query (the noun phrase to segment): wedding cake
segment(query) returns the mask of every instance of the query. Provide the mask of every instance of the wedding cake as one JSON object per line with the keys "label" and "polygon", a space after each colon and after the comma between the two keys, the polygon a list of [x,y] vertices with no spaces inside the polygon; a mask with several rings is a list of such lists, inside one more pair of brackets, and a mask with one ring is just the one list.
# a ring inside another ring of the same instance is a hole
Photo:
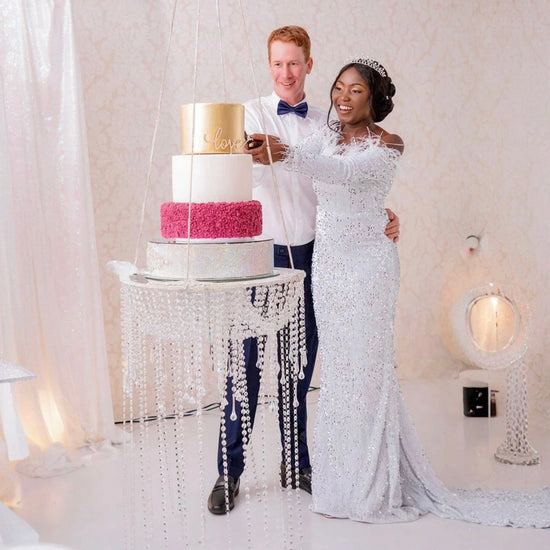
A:
{"label": "wedding cake", "polygon": [[151,278],[178,279],[190,278],[208,280],[258,278],[273,275],[273,240],[262,235],[262,204],[252,199],[252,157],[245,153],[244,107],[239,104],[194,103],[181,106],[181,154],[172,157],[172,201],[161,204],[161,234],[164,240],[150,241],[147,246],[147,270]]}

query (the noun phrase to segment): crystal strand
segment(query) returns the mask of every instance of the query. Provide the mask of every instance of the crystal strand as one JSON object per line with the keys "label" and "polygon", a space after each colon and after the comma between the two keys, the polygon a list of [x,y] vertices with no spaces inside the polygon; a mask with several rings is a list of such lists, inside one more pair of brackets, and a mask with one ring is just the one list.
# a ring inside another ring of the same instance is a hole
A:
{"label": "crystal strand", "polygon": [[[250,412],[248,398],[248,393],[246,381],[246,370],[243,341],[238,344],[239,351],[238,358],[238,394],[235,398],[240,400],[242,428],[243,454],[243,461],[246,469],[248,462],[250,449],[251,425]],[[244,484],[245,500],[245,509],[247,525],[247,535],[248,547],[252,549],[252,528],[250,502],[250,493],[249,482]]]}
{"label": "crystal strand", "polygon": [[295,388],[293,384],[293,379],[291,369],[291,365],[288,359],[289,337],[289,328],[287,324],[280,332],[280,350],[279,350],[282,374],[282,380],[285,390],[283,398],[284,400],[284,430],[288,437],[285,437],[285,459],[287,483],[288,490],[286,495],[287,511],[286,519],[287,523],[285,543],[285,547],[289,549],[293,547],[293,538],[292,519],[294,515],[293,504],[293,493],[296,491],[291,491],[289,487],[295,487],[298,492],[299,472],[298,466],[293,459],[294,450],[297,446],[293,426],[295,418],[292,413]]}
{"label": "crystal strand", "polygon": [[180,326],[177,317],[178,292],[169,292],[169,299],[165,302],[167,321],[167,333],[163,340],[163,370],[164,384],[163,397],[165,414],[164,429],[166,468],[166,491],[168,502],[168,531],[170,536],[172,520],[176,511],[177,493],[175,474],[176,469],[175,465],[176,457],[175,444],[176,446],[174,426],[177,420],[177,403],[175,394],[174,375],[175,366],[174,359],[177,333]]}
{"label": "crystal strand", "polygon": [[[269,393],[270,397],[269,410],[274,425],[276,429],[272,443],[276,451],[280,461],[283,456],[283,452],[284,428],[282,433],[279,433],[279,415],[281,414],[282,392],[280,400],[279,396],[280,380],[280,369],[277,357],[278,344],[277,325],[272,318],[271,320],[264,340],[264,370],[267,369],[269,385]],[[284,496],[285,491],[282,487],[281,483],[277,483],[274,488],[272,495],[278,507],[279,514],[270,514],[269,518],[276,524],[272,524],[272,533],[278,532],[280,541],[286,540],[284,516],[286,509],[286,502]],[[281,473],[279,473],[279,479],[281,479]]]}
{"label": "crystal strand", "polygon": [[[222,454],[222,463],[224,482],[224,492],[226,511],[228,511],[229,507],[228,478],[228,464],[226,428],[225,409],[230,406],[227,400],[227,385],[222,394],[220,409],[220,435]],[[226,523],[227,533],[226,537],[230,547],[231,539],[230,535],[231,531],[231,526],[229,520],[229,513],[226,513]]]}
{"label": "crystal strand", "polygon": [[121,285],[120,294],[121,324],[121,340],[123,373],[122,374],[122,418],[124,425],[124,431],[129,433],[129,442],[123,446],[123,461],[124,467],[123,488],[124,492],[123,503],[124,546],[127,550],[131,550],[136,547],[134,535],[135,531],[135,516],[134,497],[135,493],[134,474],[134,456],[133,411],[133,388],[130,373],[130,365],[134,364],[133,348],[139,341],[134,332],[130,320],[132,313],[132,306],[128,289],[125,285]]}
{"label": "crystal strand", "polygon": [[269,516],[266,463],[267,462],[266,449],[267,444],[266,439],[267,424],[266,421],[266,413],[271,397],[269,394],[270,385],[269,384],[269,373],[267,370],[265,359],[265,346],[266,336],[258,336],[258,367],[261,371],[261,384],[263,401],[261,405],[261,421],[260,470],[260,490],[259,494],[263,507],[263,528],[264,544],[266,548],[270,548]]}
{"label": "crystal strand", "polygon": [[[250,486],[258,488],[258,477],[255,453],[254,447],[251,440],[253,423],[251,415],[248,388],[246,384],[246,367],[258,369],[259,380],[258,384],[257,407],[259,404],[262,384],[259,357],[255,365],[244,365],[244,354],[243,356],[243,365],[244,379],[242,400],[241,404],[243,416],[243,429],[247,434],[243,441],[247,440],[247,446],[242,448],[246,453],[245,462],[247,474],[247,483],[245,487],[246,507],[247,524],[248,528],[249,547],[253,548],[252,519],[250,501]],[[250,305],[252,302],[253,308],[257,297],[258,290],[255,286],[253,291],[250,287],[239,292],[239,302],[241,306],[239,310],[239,319],[241,332],[240,339],[243,343],[248,338],[252,338],[256,339],[256,346],[258,346],[258,325],[255,321],[252,316],[246,315],[246,311],[250,311]]]}
{"label": "crystal strand", "polygon": [[[185,452],[185,406],[183,396],[183,384],[182,365],[183,361],[182,352],[182,339],[172,343],[172,373],[175,415],[174,422],[174,450],[175,472],[176,509],[181,533],[181,537],[186,547],[189,543],[189,538],[187,535],[189,526],[187,509],[186,504],[186,485],[184,482],[184,475],[186,471]],[[186,311],[182,307],[182,297],[179,293],[174,309],[174,316],[178,323],[183,323],[186,316],[182,314]],[[182,329],[185,330],[185,325],[182,324]]]}
{"label": "crystal strand", "polygon": [[303,371],[300,366],[297,354],[297,341],[298,335],[296,317],[289,311],[291,317],[289,327],[289,348],[287,358],[292,378],[293,394],[292,412],[293,424],[294,457],[295,471],[295,481],[297,489],[294,493],[295,499],[296,513],[290,515],[290,533],[296,535],[299,548],[302,544],[302,535],[301,492],[299,489],[299,444],[298,421],[298,381],[299,373]]}
{"label": "crystal strand", "polygon": [[[203,368],[206,363],[206,359],[203,355],[203,343],[207,337],[209,330],[209,324],[207,316],[207,304],[210,299],[210,291],[196,293],[197,301],[196,306],[198,325],[198,337],[195,341],[193,362],[195,374],[195,391],[198,445],[200,498],[201,503],[206,501],[204,478],[204,431],[202,414],[203,398],[206,392],[202,378]],[[201,544],[205,541],[205,513],[204,506],[200,505],[201,512],[200,525],[201,528],[200,539]]]}
{"label": "crystal strand", "polygon": [[137,539],[145,542],[150,541],[147,518],[149,512],[144,504],[144,488],[147,470],[143,450],[145,404],[146,400],[146,377],[148,357],[148,340],[143,331],[144,323],[144,317],[146,308],[143,299],[143,293],[141,288],[136,287],[132,289],[134,293],[134,304],[136,308],[134,328],[137,336],[136,345],[139,349],[137,362],[134,367],[135,398],[137,402],[137,409],[132,417],[134,440],[138,444],[136,449],[137,455],[134,480],[135,478],[136,495],[135,506],[139,506],[140,518],[140,531]]}
{"label": "crystal strand", "polygon": [[[151,517],[152,507],[149,506],[150,502],[149,493],[152,486],[151,479],[151,475],[150,460],[148,452],[150,448],[149,423],[146,417],[147,413],[147,390],[146,377],[149,361],[147,360],[142,362],[138,377],[139,391],[138,413],[139,423],[139,457],[138,461],[140,469],[140,485],[143,526],[145,533],[144,541],[147,549],[151,549],[152,537],[152,522]],[[147,340],[143,340],[147,351]]]}
{"label": "crystal strand", "polygon": [[[307,343],[305,327],[305,309],[302,277],[300,288],[300,292],[297,292],[298,297],[298,307],[297,305],[299,320],[298,318],[299,328],[299,342],[300,358],[299,362],[300,366],[300,371],[298,375],[299,379],[304,379],[304,369],[307,365]],[[289,284],[294,288],[295,292],[298,284],[296,281]]]}
{"label": "crystal strand", "polygon": [[168,505],[167,482],[168,469],[167,460],[168,453],[167,448],[166,418],[165,397],[166,378],[164,368],[164,363],[163,344],[162,340],[158,340],[153,352],[154,391],[156,415],[158,420],[156,424],[158,471],[160,491],[160,508],[162,527],[162,534],[164,547],[168,549],[168,525],[167,521],[168,513],[167,507]]}
{"label": "crystal strand", "polygon": [[[222,454],[222,465],[224,481],[224,495],[226,512],[229,508],[228,475],[227,433],[226,418],[226,410],[229,406],[233,412],[233,404],[227,400],[228,384],[231,384],[232,395],[234,395],[234,379],[229,380],[232,375],[233,348],[229,336],[229,328],[230,311],[233,305],[231,301],[232,297],[228,292],[222,292],[217,298],[217,303],[214,328],[216,332],[214,333],[213,342],[216,369],[218,374],[218,386],[220,390],[220,435]],[[226,547],[232,549],[232,535],[233,531],[229,512],[225,515],[226,539]]]}
{"label": "crystal strand", "polygon": [[[248,472],[250,449],[251,425],[247,383],[247,366],[245,362],[244,341],[251,334],[247,332],[242,314],[242,306],[246,303],[250,304],[253,296],[254,290],[246,288],[244,292],[237,288],[232,293],[232,302],[233,306],[231,330],[231,342],[236,351],[232,362],[234,390],[233,395],[233,407],[237,401],[240,405],[241,426],[242,434],[243,461],[247,477],[250,477]],[[241,483],[245,496],[245,512],[247,524],[247,537],[248,547],[252,548],[252,528],[250,502],[250,486],[248,478],[245,483]]]}
{"label": "crystal strand", "polygon": [[[284,368],[284,363],[278,358],[275,364],[278,364],[278,378],[281,389],[280,396],[280,401],[278,409],[282,421],[283,431],[283,460],[285,480],[286,490],[286,504],[288,511],[289,499],[289,495],[292,484],[291,474],[290,429],[288,414],[288,405],[289,395],[288,380]],[[288,524],[283,514],[282,532],[284,541],[288,541]],[[282,335],[279,333],[276,338],[280,339]]]}
{"label": "crystal strand", "polygon": [[[239,365],[238,347],[235,341],[230,338],[229,343],[229,351],[227,363],[227,381],[231,388],[231,402],[227,406],[231,406],[229,418],[229,422],[233,422],[237,420],[236,409],[236,397],[238,390],[238,385],[237,383],[239,374],[238,363]],[[226,470],[224,468],[224,493],[226,509],[226,515],[229,519],[229,498],[228,479],[225,474]],[[228,529],[230,529],[230,524],[227,523]]]}
{"label": "crystal strand", "polygon": [[[196,409],[196,400],[194,396],[194,367],[193,346],[200,333],[200,328],[197,324],[195,316],[196,308],[196,299],[197,293],[195,289],[191,288],[187,288],[185,292],[181,293],[181,314],[180,337],[182,341],[182,393],[182,414],[185,406]],[[186,422],[191,423],[196,429],[196,415],[189,413],[187,418],[182,420],[182,426]],[[183,487],[187,486],[185,478],[188,470],[182,469],[180,481]],[[185,524],[190,525],[189,519],[190,509],[184,501],[183,511],[188,517]],[[183,447],[181,453],[183,458],[189,451],[188,445],[182,440]],[[202,507],[204,503],[200,502],[201,515],[203,512]],[[191,546],[190,536],[187,540]]]}

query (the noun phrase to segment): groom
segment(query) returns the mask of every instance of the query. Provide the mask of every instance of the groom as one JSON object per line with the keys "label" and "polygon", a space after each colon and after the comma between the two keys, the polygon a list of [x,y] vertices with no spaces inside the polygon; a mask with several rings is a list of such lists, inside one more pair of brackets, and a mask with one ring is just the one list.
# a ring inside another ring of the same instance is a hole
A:
{"label": "groom", "polygon": [[[290,243],[294,268],[306,271],[304,283],[307,365],[304,369],[304,378],[297,382],[297,406],[299,487],[311,494],[311,469],[307,439],[307,422],[306,399],[316,359],[318,340],[311,290],[311,266],[315,232],[316,199],[311,179],[283,169],[277,162],[273,167],[277,181],[284,225],[281,221],[279,207],[272,175],[265,143],[259,141],[251,144],[248,151],[253,156],[254,166],[253,173],[254,199],[262,202],[263,218],[263,232],[274,238],[274,266],[281,268],[291,268],[286,242]],[[258,100],[245,102],[245,129],[248,135],[265,133],[278,136],[283,143],[293,145],[326,124],[326,111],[309,105],[305,101],[305,81],[313,66],[313,60],[310,55],[311,41],[305,29],[297,26],[284,26],[273,31],[267,40],[269,69],[273,82],[273,93]],[[239,494],[240,477],[244,469],[242,426],[240,403],[236,402],[237,420],[230,420],[231,406],[225,407],[225,418],[229,499],[229,510],[233,509],[235,497]],[[257,367],[257,343],[254,338],[244,341],[250,420],[253,426],[260,387],[260,373]],[[214,514],[226,514],[222,442],[220,434],[218,450],[218,478],[208,499],[208,510]],[[399,219],[388,210],[390,221],[386,229],[387,237],[397,242],[399,234]],[[281,464],[281,484],[286,487],[286,467]],[[230,386],[229,382],[227,400],[231,403]],[[293,458],[296,442],[291,441]],[[282,435],[282,418],[279,418],[280,426]]]}

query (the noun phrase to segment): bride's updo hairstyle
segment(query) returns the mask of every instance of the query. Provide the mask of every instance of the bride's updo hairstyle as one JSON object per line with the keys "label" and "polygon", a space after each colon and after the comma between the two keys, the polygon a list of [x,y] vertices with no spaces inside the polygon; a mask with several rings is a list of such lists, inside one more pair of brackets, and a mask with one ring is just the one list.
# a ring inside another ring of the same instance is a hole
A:
{"label": "bride's updo hairstyle", "polygon": [[[330,120],[330,113],[332,109],[332,93],[335,86],[341,75],[350,68],[355,68],[359,73],[370,90],[370,103],[374,122],[379,122],[385,119],[388,114],[392,111],[394,106],[392,98],[395,94],[395,87],[383,66],[376,61],[369,58],[355,58],[342,67],[335,79],[330,89],[331,103],[327,120]],[[334,126],[329,121],[329,126]]]}

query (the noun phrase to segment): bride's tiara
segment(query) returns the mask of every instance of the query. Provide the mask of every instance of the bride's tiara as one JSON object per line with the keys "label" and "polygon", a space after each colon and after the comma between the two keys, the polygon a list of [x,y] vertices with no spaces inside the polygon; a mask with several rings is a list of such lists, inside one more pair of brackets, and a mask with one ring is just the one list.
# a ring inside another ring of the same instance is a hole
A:
{"label": "bride's tiara", "polygon": [[366,57],[353,57],[348,59],[346,64],[356,63],[365,65],[371,68],[379,73],[383,77],[387,77],[387,74],[384,68],[376,61],[370,58]]}

